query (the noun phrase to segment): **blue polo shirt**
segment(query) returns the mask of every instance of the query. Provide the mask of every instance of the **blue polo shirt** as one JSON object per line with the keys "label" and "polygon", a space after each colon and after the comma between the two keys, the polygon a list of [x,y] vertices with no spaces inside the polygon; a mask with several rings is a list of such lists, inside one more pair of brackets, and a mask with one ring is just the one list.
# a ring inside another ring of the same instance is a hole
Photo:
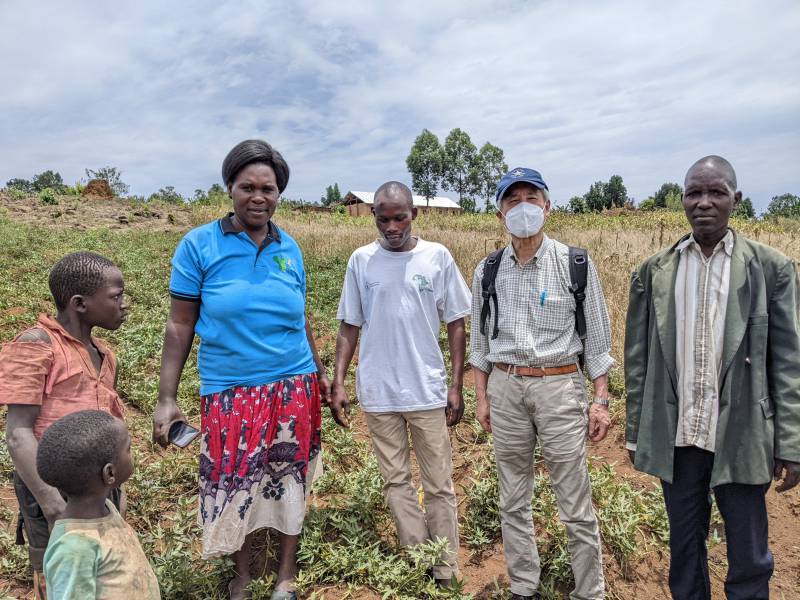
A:
{"label": "blue polo shirt", "polygon": [[202,395],[218,392],[236,386],[257,386],[298,375],[315,372],[316,368],[305,331],[305,308],[306,278],[301,251],[294,239],[270,222],[267,237],[259,248],[245,232],[237,232],[229,216],[191,230],[179,243],[173,256],[170,295],[176,299],[200,302],[199,317],[194,330],[201,340],[197,356]]}

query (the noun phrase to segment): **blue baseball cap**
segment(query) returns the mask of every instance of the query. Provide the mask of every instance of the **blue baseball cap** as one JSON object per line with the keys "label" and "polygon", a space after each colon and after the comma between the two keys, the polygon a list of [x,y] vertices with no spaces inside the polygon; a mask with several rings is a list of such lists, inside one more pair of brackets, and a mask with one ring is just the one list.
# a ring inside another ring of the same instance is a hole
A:
{"label": "blue baseball cap", "polygon": [[497,185],[496,192],[496,201],[498,205],[509,187],[514,184],[520,182],[526,182],[531,184],[540,189],[550,190],[542,178],[541,174],[537,171],[532,169],[519,167],[510,171],[503,176]]}

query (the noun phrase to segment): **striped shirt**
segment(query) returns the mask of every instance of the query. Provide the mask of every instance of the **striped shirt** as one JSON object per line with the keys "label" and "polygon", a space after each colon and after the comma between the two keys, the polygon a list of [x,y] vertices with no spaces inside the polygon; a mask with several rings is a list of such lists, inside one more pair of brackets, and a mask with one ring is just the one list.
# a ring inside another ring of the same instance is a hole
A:
{"label": "striped shirt", "polygon": [[[583,346],[575,330],[575,300],[569,288],[570,283],[568,246],[545,236],[535,256],[524,265],[520,264],[511,245],[504,251],[498,270],[495,284],[497,292],[499,336],[490,340],[494,321],[493,304],[486,322],[486,335],[480,334],[480,318],[482,303],[481,282],[485,259],[476,267],[472,287],[471,348],[470,364],[486,373],[491,372],[493,363],[499,362],[520,366],[559,366],[576,362]],[[585,366],[590,378],[594,379],[608,372],[615,362],[610,356],[611,340],[610,324],[602,289],[594,266],[590,258],[588,266],[586,297],[584,304],[587,327]]]}
{"label": "striped shirt", "polygon": [[705,256],[692,235],[676,247],[680,255],[675,284],[676,326],[676,363],[678,382],[678,426],[675,446],[695,446],[713,452],[715,448],[716,427],[718,418],[719,376],[721,366],[726,310],[730,284],[730,267],[735,235],[730,230],[718,244],[709,258]]}

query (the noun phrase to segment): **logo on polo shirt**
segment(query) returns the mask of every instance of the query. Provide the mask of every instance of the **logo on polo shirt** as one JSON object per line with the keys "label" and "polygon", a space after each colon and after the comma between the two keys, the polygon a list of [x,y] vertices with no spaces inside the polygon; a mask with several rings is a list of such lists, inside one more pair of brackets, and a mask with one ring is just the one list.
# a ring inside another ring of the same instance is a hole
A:
{"label": "logo on polo shirt", "polygon": [[274,255],[273,259],[279,267],[282,272],[286,272],[288,267],[292,265],[291,259],[286,257],[282,255]]}

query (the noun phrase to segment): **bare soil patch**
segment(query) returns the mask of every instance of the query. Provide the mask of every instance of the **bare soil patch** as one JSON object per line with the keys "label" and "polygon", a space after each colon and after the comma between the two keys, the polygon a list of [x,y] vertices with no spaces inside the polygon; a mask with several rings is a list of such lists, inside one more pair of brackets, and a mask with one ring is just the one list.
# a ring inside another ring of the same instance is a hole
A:
{"label": "bare soil patch", "polygon": [[17,198],[7,192],[0,192],[0,207],[4,208],[9,218],[18,222],[45,228],[85,230],[103,228],[118,230],[143,229],[151,231],[185,231],[192,227],[190,207],[160,204],[147,205],[117,198],[110,199],[96,196],[78,198],[70,196],[60,196],[58,205],[45,205],[36,197]]}

